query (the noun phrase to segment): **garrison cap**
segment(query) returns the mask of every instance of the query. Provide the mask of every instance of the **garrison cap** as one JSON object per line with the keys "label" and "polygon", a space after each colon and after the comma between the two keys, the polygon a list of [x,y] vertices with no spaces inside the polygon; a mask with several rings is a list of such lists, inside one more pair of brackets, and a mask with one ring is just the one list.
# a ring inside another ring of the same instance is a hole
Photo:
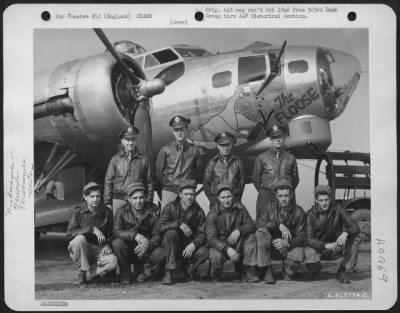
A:
{"label": "garrison cap", "polygon": [[176,115],[170,120],[169,125],[170,126],[173,128],[176,128],[187,127],[188,124],[190,124],[191,120],[180,115]]}
{"label": "garrison cap", "polygon": [[182,179],[179,184],[179,191],[181,191],[186,188],[190,188],[195,189],[197,188],[197,184],[195,180],[193,179]]}
{"label": "garrison cap", "polygon": [[230,184],[226,184],[222,183],[220,184],[218,184],[217,187],[217,194],[219,195],[222,191],[227,190],[231,191],[232,192],[233,190],[231,185]]}
{"label": "garrison cap", "polygon": [[292,184],[290,180],[286,178],[279,178],[276,184],[275,185],[274,190],[276,191],[278,189],[288,188],[292,190],[293,188]]}
{"label": "garrison cap", "polygon": [[326,185],[319,185],[315,187],[314,192],[314,196],[316,197],[320,194],[326,194],[330,196],[331,196],[331,190],[330,186]]}
{"label": "garrison cap", "polygon": [[222,132],[218,134],[217,135],[214,140],[216,143],[221,145],[222,144],[234,143],[235,139],[235,138],[231,133],[227,132]]}
{"label": "garrison cap", "polygon": [[138,191],[145,191],[145,187],[143,183],[139,182],[134,182],[130,184],[129,184],[127,188],[127,195],[130,196],[135,192]]}
{"label": "garrison cap", "polygon": [[84,186],[83,189],[83,193],[85,193],[92,189],[101,189],[102,187],[101,185],[96,183],[97,182],[90,182]]}
{"label": "garrison cap", "polygon": [[120,133],[119,136],[120,139],[132,138],[136,138],[139,133],[139,131],[135,126],[131,125],[128,126],[123,128]]}
{"label": "garrison cap", "polygon": [[286,130],[287,131],[285,126],[278,125],[274,125],[266,131],[266,135],[271,138],[276,137],[274,136],[284,135],[286,134]]}

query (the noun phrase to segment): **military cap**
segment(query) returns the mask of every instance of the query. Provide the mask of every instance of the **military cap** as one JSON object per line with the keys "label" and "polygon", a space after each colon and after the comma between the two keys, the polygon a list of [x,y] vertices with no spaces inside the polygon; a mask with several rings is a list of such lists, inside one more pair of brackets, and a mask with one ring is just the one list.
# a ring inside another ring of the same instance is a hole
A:
{"label": "military cap", "polygon": [[190,124],[191,120],[180,115],[176,115],[170,120],[169,125],[170,126],[174,128],[178,128],[185,127],[189,124]]}
{"label": "military cap", "polygon": [[129,184],[127,188],[127,192],[126,192],[128,196],[131,196],[134,192],[139,191],[145,191],[145,187],[143,183],[139,182],[132,182],[134,183]]}
{"label": "military cap", "polygon": [[101,185],[96,183],[97,182],[90,182],[83,187],[83,192],[84,194],[91,190],[92,189],[101,189],[102,187]]}
{"label": "military cap", "polygon": [[197,184],[195,180],[193,179],[182,179],[179,183],[179,191],[181,191],[186,188],[190,188],[195,189],[197,188]]}
{"label": "military cap", "polygon": [[286,178],[279,178],[276,184],[275,185],[274,190],[286,188],[293,189],[292,184],[290,180]]}
{"label": "military cap", "polygon": [[120,133],[119,136],[120,139],[133,138],[137,137],[138,133],[139,135],[139,130],[134,126],[133,125],[129,125],[129,126],[123,128]]}
{"label": "military cap", "polygon": [[320,194],[326,194],[330,196],[331,196],[331,190],[330,186],[326,185],[319,185],[315,187],[314,192],[314,196],[316,197]]}
{"label": "military cap", "polygon": [[286,133],[286,127],[279,125],[274,125],[266,131],[266,135],[271,138],[277,136],[281,135],[285,135]]}
{"label": "military cap", "polygon": [[230,184],[226,184],[222,183],[220,184],[218,184],[217,187],[217,194],[219,195],[222,191],[226,190],[230,190],[232,192],[233,190],[231,185]]}
{"label": "military cap", "polygon": [[218,134],[217,135],[214,140],[216,143],[221,145],[223,144],[234,143],[235,139],[235,138],[231,133],[227,132],[222,132]]}

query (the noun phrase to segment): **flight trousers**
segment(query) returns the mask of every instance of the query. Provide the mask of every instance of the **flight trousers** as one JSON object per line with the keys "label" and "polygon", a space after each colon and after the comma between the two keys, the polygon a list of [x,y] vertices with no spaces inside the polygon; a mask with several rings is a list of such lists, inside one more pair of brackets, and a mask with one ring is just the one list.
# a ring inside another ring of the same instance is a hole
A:
{"label": "flight trousers", "polygon": [[194,274],[199,266],[207,260],[209,256],[209,251],[205,246],[197,247],[196,248],[191,257],[186,259],[182,257],[182,252],[191,241],[186,237],[182,234],[175,230],[168,230],[163,234],[162,246],[165,262],[165,270],[177,270],[177,259],[183,259],[183,266],[187,268],[183,269],[189,274]]}
{"label": "flight trousers", "polygon": [[[243,265],[248,266],[253,266],[257,265],[257,244],[256,237],[254,233],[244,237],[240,237],[235,245],[231,247],[239,253],[241,257],[240,261]],[[229,258],[226,252],[218,250],[214,248],[209,248],[210,257],[210,261],[211,269],[216,272],[220,272],[222,269],[224,264]]]}
{"label": "flight trousers", "polygon": [[78,265],[81,271],[90,271],[92,275],[96,274],[97,275],[102,276],[109,272],[114,271],[118,265],[118,261],[116,255],[112,254],[103,255],[101,252],[103,247],[92,244],[88,242],[84,235],[78,235],[72,240],[71,240],[68,246],[68,249],[70,256],[74,263]]}
{"label": "flight trousers", "polygon": [[300,266],[304,259],[304,247],[287,248],[277,249],[272,245],[272,241],[277,238],[282,238],[280,237],[273,237],[267,228],[262,227],[256,230],[257,244],[257,264],[260,268],[272,265],[272,259],[279,260],[283,259],[286,263],[285,270],[287,274],[292,275],[298,271]]}
{"label": "flight trousers", "polygon": [[361,240],[359,235],[351,236],[349,235],[343,248],[336,250],[331,250],[325,249],[318,251],[311,247],[305,247],[305,261],[307,269],[311,272],[316,272],[321,269],[321,265],[320,260],[333,260],[343,258],[340,264],[340,268],[343,268],[345,272],[352,272],[357,264],[358,257],[359,247]]}
{"label": "flight trousers", "polygon": [[112,243],[113,250],[118,259],[118,261],[120,268],[120,277],[125,278],[130,276],[131,272],[131,264],[134,264],[134,270],[137,274],[141,272],[145,269],[148,274],[152,274],[158,271],[163,260],[163,251],[161,247],[156,247],[155,249],[146,251],[142,256],[137,256],[134,252],[134,250],[138,244],[132,241],[127,241],[121,238],[115,238]]}

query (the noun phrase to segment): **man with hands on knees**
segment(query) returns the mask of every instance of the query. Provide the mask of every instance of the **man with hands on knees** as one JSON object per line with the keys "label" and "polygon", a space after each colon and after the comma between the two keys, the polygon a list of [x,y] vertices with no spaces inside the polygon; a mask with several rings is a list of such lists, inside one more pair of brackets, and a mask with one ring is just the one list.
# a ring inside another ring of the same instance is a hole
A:
{"label": "man with hands on knees", "polygon": [[195,180],[185,179],[180,181],[179,186],[179,196],[173,201],[168,203],[164,208],[161,213],[159,221],[159,233],[162,238],[162,246],[164,251],[165,261],[165,274],[161,284],[173,284],[172,272],[177,269],[176,259],[182,257],[185,268],[185,275],[187,279],[192,280],[196,278],[196,271],[199,265],[206,261],[209,255],[208,250],[205,246],[206,242],[205,225],[206,216],[203,210],[195,200],[196,187],[197,185]]}
{"label": "man with hands on knees", "polygon": [[256,233],[258,246],[258,266],[264,276],[265,283],[270,284],[276,283],[273,273],[271,259],[284,259],[284,280],[290,280],[296,273],[300,265],[304,258],[305,224],[306,218],[304,210],[300,206],[292,204],[293,192],[292,185],[290,181],[281,177],[275,185],[276,201],[267,203],[257,219],[256,223],[257,229]]}
{"label": "man with hands on knees", "polygon": [[211,208],[207,216],[206,230],[207,228],[207,238],[209,249],[211,266],[210,273],[212,281],[219,281],[222,273],[223,265],[228,258],[237,264],[242,263],[244,268],[242,279],[248,282],[255,282],[260,281],[255,274],[255,265],[257,265],[257,244],[255,234],[255,225],[246,208],[242,203],[234,200],[233,192],[231,186],[226,184],[221,184],[217,186],[218,200]]}
{"label": "man with hands on knees", "polygon": [[343,257],[337,272],[337,279],[342,283],[350,283],[350,274],[356,266],[360,241],[360,229],[358,224],[348,214],[341,204],[332,202],[333,195],[330,187],[326,185],[319,185],[314,189],[315,204],[307,213],[307,225],[306,236],[305,259],[306,265],[308,269],[312,274],[312,280],[319,279],[321,266],[320,259],[332,260]]}
{"label": "man with hands on knees", "polygon": [[161,241],[157,229],[157,206],[150,202],[146,202],[145,186],[140,182],[134,182],[128,186],[127,192],[129,203],[117,210],[114,220],[114,239],[112,243],[113,249],[118,258],[120,269],[120,282],[124,284],[129,284],[131,280],[131,263],[133,263],[135,268],[136,279],[139,283],[147,280],[158,270],[163,259],[163,251],[159,246]]}
{"label": "man with hands on knees", "polygon": [[114,272],[117,267],[117,258],[112,252],[110,245],[113,223],[112,211],[101,203],[101,186],[93,182],[91,182],[83,187],[83,203],[81,207],[76,207],[73,212],[67,230],[67,238],[70,240],[68,250],[72,259],[80,268],[77,284],[84,284],[86,281],[86,273],[90,271],[92,280],[100,279],[108,273]]}

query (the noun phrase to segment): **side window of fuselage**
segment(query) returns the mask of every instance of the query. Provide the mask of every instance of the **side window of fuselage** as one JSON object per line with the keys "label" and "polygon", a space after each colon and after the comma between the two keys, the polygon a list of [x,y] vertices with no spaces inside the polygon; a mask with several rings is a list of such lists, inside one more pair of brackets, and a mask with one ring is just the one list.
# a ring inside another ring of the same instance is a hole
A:
{"label": "side window of fuselage", "polygon": [[232,72],[230,71],[223,71],[225,72],[221,72],[215,73],[212,77],[212,85],[214,88],[218,88],[225,87],[231,85],[232,81]]}
{"label": "side window of fuselage", "polygon": [[244,84],[264,79],[266,74],[266,63],[264,55],[253,56],[243,57],[239,58],[238,66],[239,84]]}

